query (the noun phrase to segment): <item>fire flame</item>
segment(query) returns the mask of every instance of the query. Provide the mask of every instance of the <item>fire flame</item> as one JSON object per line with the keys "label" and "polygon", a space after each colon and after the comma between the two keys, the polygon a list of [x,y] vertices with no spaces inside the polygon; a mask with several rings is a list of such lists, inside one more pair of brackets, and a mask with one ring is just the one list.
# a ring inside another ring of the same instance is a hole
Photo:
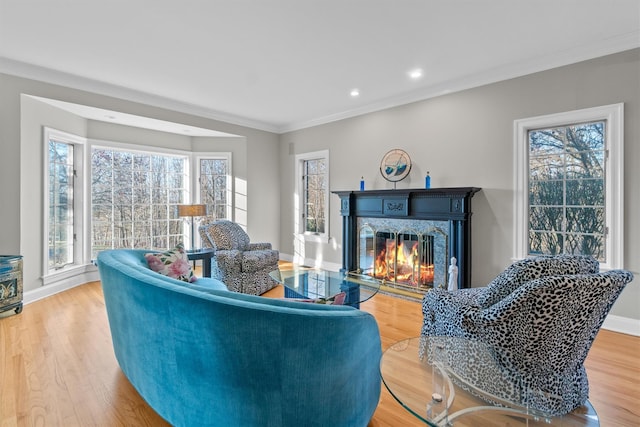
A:
{"label": "fire flame", "polygon": [[434,275],[434,268],[433,264],[420,263],[417,241],[410,246],[406,245],[402,241],[398,246],[394,240],[389,240],[385,248],[380,251],[376,257],[374,264],[373,273],[374,277],[379,278],[416,285],[428,284],[433,283]]}

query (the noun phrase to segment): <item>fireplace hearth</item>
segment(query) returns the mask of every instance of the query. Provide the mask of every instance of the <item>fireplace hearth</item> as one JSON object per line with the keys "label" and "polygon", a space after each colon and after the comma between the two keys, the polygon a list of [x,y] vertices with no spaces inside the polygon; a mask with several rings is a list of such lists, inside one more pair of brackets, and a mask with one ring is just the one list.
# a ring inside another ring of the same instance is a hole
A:
{"label": "fireplace hearth", "polygon": [[417,293],[423,293],[434,287],[447,287],[448,269],[451,257],[456,257],[458,268],[458,288],[469,287],[471,283],[471,199],[481,188],[471,187],[456,188],[352,191],[333,191],[341,198],[341,214],[343,218],[343,269],[349,271],[359,271],[377,278],[384,279],[387,285]]}

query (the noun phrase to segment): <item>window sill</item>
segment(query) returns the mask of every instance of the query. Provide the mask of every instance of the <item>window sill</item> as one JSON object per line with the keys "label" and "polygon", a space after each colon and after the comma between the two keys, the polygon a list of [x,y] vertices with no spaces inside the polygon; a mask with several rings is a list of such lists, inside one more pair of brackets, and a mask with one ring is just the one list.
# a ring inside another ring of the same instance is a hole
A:
{"label": "window sill", "polygon": [[45,274],[42,278],[43,286],[52,284],[87,273],[97,271],[97,267],[92,264],[88,264],[84,265],[74,265],[63,268],[63,269]]}
{"label": "window sill", "polygon": [[302,234],[298,234],[299,238],[305,242],[320,243],[329,243],[330,239],[328,235],[324,234],[317,234],[306,233]]}

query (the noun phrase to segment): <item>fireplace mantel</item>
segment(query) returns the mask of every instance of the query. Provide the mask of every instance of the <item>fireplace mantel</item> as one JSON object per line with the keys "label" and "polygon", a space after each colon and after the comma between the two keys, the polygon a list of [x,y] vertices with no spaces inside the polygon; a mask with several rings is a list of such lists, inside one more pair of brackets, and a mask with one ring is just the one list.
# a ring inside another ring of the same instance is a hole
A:
{"label": "fireplace mantel", "polygon": [[471,287],[471,200],[474,194],[482,189],[475,187],[455,187],[453,188],[411,189],[352,191],[332,191],[341,199],[340,210],[343,221],[343,269],[351,271],[357,268],[357,242],[358,236],[357,217],[439,220],[449,222],[449,257],[456,257],[458,264],[458,287]]}

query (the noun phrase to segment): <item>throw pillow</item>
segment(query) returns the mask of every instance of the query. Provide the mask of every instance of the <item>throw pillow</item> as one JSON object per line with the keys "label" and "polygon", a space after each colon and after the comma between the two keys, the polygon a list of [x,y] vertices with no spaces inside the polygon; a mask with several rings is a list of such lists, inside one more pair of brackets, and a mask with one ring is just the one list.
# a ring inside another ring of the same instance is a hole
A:
{"label": "throw pillow", "polygon": [[169,277],[187,282],[193,282],[197,279],[193,272],[183,245],[179,244],[174,249],[160,253],[149,253],[145,254],[145,258],[151,270]]}

